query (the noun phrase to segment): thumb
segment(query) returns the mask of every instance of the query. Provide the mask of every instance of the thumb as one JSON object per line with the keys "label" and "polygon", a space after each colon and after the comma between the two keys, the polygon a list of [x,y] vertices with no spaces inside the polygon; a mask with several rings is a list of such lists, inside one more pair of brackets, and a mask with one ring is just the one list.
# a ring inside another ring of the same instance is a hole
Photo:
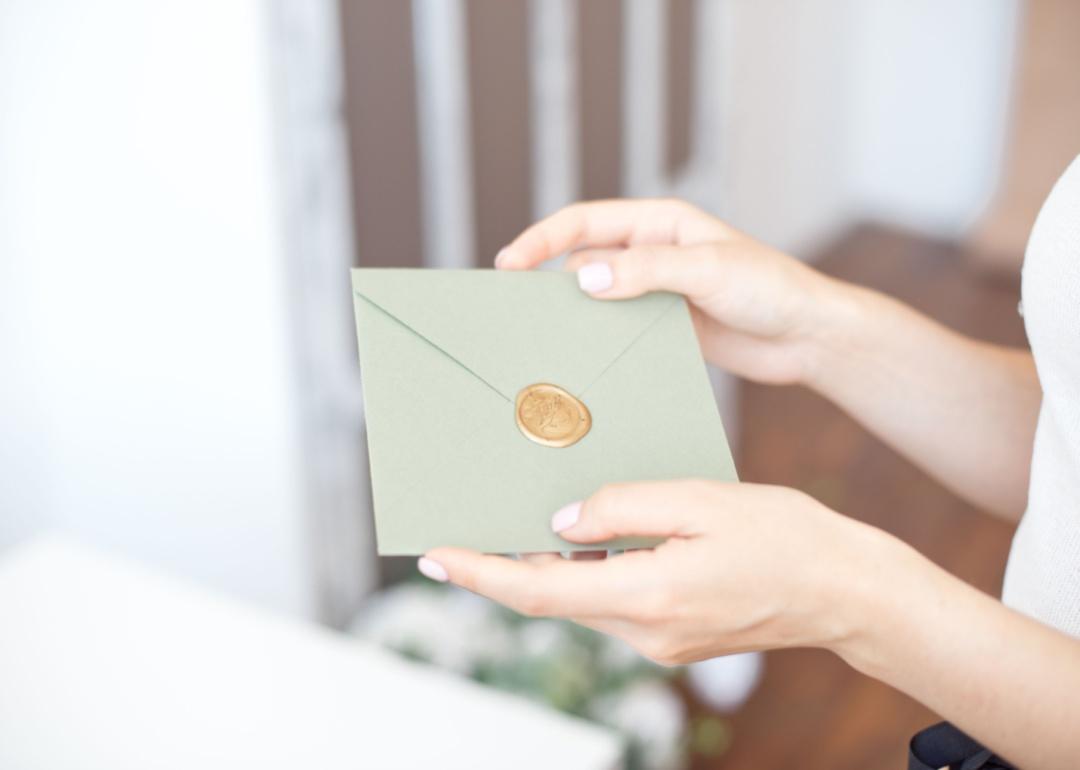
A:
{"label": "thumb", "polygon": [[715,291],[724,268],[723,251],[725,244],[708,243],[692,246],[660,245],[641,245],[620,250],[600,249],[577,252],[568,263],[568,267],[576,266],[579,284],[582,290],[595,297],[605,299],[621,299],[635,297],[651,291],[665,290],[684,295],[692,299],[701,297]]}
{"label": "thumb", "polygon": [[701,533],[705,524],[704,520],[709,514],[710,482],[695,480],[629,483],[606,485],[586,500],[569,504],[555,513],[552,519],[552,529],[566,540],[579,543],[597,543],[620,537],[690,537]]}

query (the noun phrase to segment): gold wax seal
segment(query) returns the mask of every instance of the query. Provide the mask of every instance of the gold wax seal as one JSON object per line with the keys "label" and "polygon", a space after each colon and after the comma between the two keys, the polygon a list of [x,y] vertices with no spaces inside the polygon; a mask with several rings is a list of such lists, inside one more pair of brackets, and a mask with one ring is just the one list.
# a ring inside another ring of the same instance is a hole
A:
{"label": "gold wax seal", "polygon": [[517,425],[527,438],[542,445],[553,447],[565,447],[574,444],[587,434],[591,427],[591,416],[587,408],[582,402],[560,387],[545,383],[537,383],[526,387],[519,392],[516,399],[515,412]]}

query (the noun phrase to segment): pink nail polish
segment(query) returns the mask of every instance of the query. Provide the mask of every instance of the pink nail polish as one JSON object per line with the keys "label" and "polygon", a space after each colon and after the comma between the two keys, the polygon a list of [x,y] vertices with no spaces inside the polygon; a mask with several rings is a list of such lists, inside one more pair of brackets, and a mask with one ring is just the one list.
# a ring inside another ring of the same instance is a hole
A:
{"label": "pink nail polish", "polygon": [[553,531],[557,533],[565,531],[575,525],[579,521],[582,503],[579,501],[567,505],[560,509],[552,516],[551,525]]}
{"label": "pink nail polish", "polygon": [[442,565],[435,561],[426,557],[421,557],[418,561],[417,566],[419,571],[428,578],[437,582],[446,582],[449,576],[446,570]]}
{"label": "pink nail polish", "polygon": [[613,285],[613,273],[609,264],[602,262],[597,262],[584,265],[577,271],[579,287],[587,293],[601,292],[610,289]]}

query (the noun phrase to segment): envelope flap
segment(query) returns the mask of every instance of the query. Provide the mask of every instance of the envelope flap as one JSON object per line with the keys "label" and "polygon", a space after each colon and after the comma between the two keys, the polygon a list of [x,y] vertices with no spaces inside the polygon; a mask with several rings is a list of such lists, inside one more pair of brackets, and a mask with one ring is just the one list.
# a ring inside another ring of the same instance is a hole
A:
{"label": "envelope flap", "polygon": [[579,289],[571,273],[479,270],[353,269],[353,291],[418,334],[512,401],[521,388],[537,382],[551,382],[579,395],[645,331],[682,298],[666,293],[655,293],[637,299],[603,302],[591,299]]}

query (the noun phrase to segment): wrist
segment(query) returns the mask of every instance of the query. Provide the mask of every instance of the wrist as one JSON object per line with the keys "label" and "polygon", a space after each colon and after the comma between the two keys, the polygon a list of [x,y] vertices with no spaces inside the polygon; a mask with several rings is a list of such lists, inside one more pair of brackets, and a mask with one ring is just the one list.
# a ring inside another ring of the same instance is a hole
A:
{"label": "wrist", "polygon": [[828,393],[834,380],[845,375],[846,366],[864,345],[864,341],[873,335],[873,321],[881,312],[882,295],[859,286],[824,276],[825,281],[808,314],[805,354],[800,384],[820,393]]}
{"label": "wrist", "polygon": [[827,647],[854,668],[865,674],[888,681],[890,668],[894,665],[898,650],[918,648],[928,625],[934,625],[934,608],[948,602],[949,589],[957,580],[901,540],[881,530],[865,526],[866,531],[854,546],[852,556],[843,574],[838,576],[835,594],[835,626],[838,632]]}
{"label": "wrist", "polygon": [[882,606],[886,598],[896,599],[896,590],[914,582],[913,575],[926,560],[905,543],[887,532],[831,510],[812,499],[810,507],[803,515],[805,519],[820,516],[820,521],[812,526],[818,532],[812,539],[813,567],[799,575],[794,593],[785,604],[785,609],[795,611],[794,617],[789,617],[781,646],[816,647],[832,651],[850,662],[864,655],[864,650],[873,647],[884,620],[891,616],[896,608]]}

